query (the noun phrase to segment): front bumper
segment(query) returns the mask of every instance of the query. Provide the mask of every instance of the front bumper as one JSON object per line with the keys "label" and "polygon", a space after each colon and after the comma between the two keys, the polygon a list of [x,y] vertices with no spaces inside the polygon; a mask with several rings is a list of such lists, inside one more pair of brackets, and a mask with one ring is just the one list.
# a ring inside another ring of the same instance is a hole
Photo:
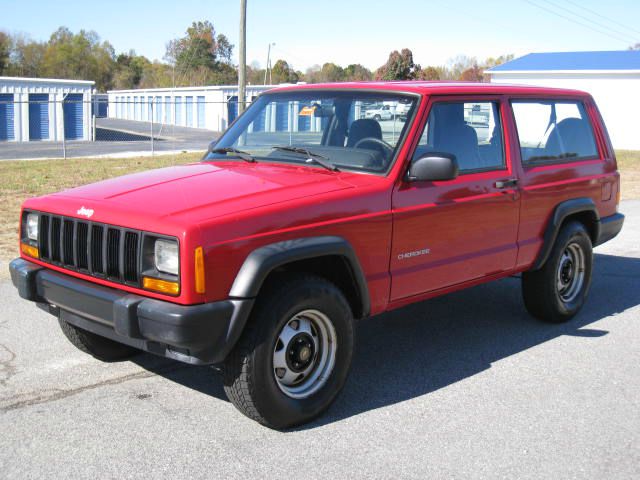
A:
{"label": "front bumper", "polygon": [[19,258],[11,262],[10,267],[12,281],[22,298],[35,302],[42,308],[75,326],[118,342],[155,354],[187,363],[199,365],[218,363],[222,362],[241,334],[253,304],[253,299],[236,299],[204,304],[186,306],[149,298],[98,285],[50,270]]}

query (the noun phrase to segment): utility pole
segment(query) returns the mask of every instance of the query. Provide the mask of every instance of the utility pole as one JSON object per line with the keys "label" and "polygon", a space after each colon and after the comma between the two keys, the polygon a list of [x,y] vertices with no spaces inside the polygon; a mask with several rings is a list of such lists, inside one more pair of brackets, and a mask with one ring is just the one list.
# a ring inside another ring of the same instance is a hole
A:
{"label": "utility pole", "polygon": [[[272,46],[275,46],[275,43],[269,43],[268,46],[268,52],[266,65],[264,79],[264,85],[268,84],[267,83],[267,73],[269,72],[270,66],[270,50]],[[271,82],[271,77],[270,79],[270,84]]]}
{"label": "utility pole", "polygon": [[238,114],[241,114],[245,110],[246,90],[246,16],[247,0],[240,0],[241,9],[240,16],[240,25],[239,66],[238,79],[239,83],[238,87]]}

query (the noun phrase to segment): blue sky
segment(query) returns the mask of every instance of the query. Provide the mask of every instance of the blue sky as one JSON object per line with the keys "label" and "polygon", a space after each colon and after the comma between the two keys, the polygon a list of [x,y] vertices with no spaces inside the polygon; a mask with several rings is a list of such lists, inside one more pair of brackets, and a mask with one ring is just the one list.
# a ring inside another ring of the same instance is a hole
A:
{"label": "blue sky", "polygon": [[[301,71],[312,65],[332,61],[344,66],[350,63],[360,63],[370,68],[376,68],[385,62],[390,51],[407,47],[413,51],[415,61],[423,65],[443,65],[451,58],[461,54],[483,58],[508,53],[520,55],[532,52],[586,50],[620,50],[640,41],[640,2],[636,0],[513,0],[509,1],[487,0],[406,0],[386,1],[370,0],[248,0],[247,39],[247,61],[265,64],[268,42],[275,42],[272,59],[284,58]],[[162,59],[167,40],[181,36],[193,20],[209,19],[220,33],[225,33],[237,46],[239,15],[239,0],[183,0],[144,2],[113,0],[106,2],[33,0],[12,1],[0,0],[5,6],[0,17],[0,29],[26,34],[35,39],[44,40],[59,26],[64,25],[75,31],[82,28],[92,30],[113,44],[117,53],[131,49],[152,59]]]}

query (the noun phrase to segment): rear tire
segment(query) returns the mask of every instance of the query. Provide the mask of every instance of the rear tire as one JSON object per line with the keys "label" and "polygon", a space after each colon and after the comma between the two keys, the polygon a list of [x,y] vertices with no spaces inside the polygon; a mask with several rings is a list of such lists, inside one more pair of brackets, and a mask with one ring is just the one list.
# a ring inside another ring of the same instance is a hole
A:
{"label": "rear tire", "polygon": [[229,399],[244,415],[270,428],[283,429],[309,422],[324,412],[335,399],[345,383],[351,363],[354,339],[353,330],[353,317],[349,304],[340,290],[333,284],[316,276],[297,274],[282,277],[265,286],[259,297],[243,334],[224,364],[224,389]]}
{"label": "rear tire", "polygon": [[106,362],[110,362],[122,360],[129,358],[140,353],[140,350],[116,342],[79,328],[59,318],[58,321],[63,333],[72,344],[80,350],[90,355],[99,360]]}
{"label": "rear tire", "polygon": [[522,278],[522,287],[524,302],[527,309],[533,316],[541,320],[556,323],[560,323],[568,321],[580,310],[584,303],[589,290],[592,274],[593,256],[591,239],[584,225],[578,222],[572,221],[561,228],[549,257],[541,269],[523,273]]}

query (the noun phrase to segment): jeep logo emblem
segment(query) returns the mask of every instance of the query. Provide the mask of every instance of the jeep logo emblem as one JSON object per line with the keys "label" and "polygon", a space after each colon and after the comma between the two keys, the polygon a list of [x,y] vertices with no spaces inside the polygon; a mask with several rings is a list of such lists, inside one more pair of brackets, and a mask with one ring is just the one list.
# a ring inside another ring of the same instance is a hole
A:
{"label": "jeep logo emblem", "polygon": [[94,210],[92,209],[88,209],[83,206],[81,208],[76,211],[77,215],[80,215],[88,217],[86,218],[90,218],[93,216],[94,212]]}

